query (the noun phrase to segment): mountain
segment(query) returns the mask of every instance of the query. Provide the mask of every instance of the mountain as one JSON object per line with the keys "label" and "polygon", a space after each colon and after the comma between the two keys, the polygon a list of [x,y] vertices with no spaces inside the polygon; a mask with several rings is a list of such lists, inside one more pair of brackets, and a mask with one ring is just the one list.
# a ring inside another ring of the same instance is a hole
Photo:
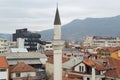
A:
{"label": "mountain", "polygon": [[[92,36],[108,36],[106,37],[115,36],[120,36],[120,16],[116,16],[114,17],[98,18],[87,18],[83,20],[78,19],[74,20],[71,22],[67,24],[62,26],[62,39],[65,40],[77,40],[77,41],[82,39],[83,37],[88,35],[90,36],[94,35]],[[52,40],[53,38],[53,29],[48,29],[50,30],[46,30],[39,32],[37,32],[41,34],[43,40]]]}
{"label": "mountain", "polygon": [[12,39],[12,35],[10,34],[0,33],[0,38],[2,38],[6,39],[10,41]]}

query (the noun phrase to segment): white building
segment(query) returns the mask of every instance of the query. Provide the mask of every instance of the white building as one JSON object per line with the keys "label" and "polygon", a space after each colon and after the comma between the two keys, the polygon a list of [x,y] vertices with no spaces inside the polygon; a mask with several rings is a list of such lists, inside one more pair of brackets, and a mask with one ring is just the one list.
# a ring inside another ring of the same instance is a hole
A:
{"label": "white building", "polygon": [[0,38],[0,53],[4,53],[8,51],[9,47],[9,41],[3,38]]}
{"label": "white building", "polygon": [[14,80],[35,80],[39,79],[36,75],[36,69],[29,65],[24,63],[25,62],[19,62],[15,65],[11,66],[11,79]]}
{"label": "white building", "polygon": [[106,37],[92,36],[87,36],[85,38],[84,37],[83,46],[90,47],[113,47],[120,46],[120,37]]}
{"label": "white building", "polygon": [[46,51],[52,51],[53,49],[52,42],[51,41],[47,41],[45,45],[43,45],[43,50]]}

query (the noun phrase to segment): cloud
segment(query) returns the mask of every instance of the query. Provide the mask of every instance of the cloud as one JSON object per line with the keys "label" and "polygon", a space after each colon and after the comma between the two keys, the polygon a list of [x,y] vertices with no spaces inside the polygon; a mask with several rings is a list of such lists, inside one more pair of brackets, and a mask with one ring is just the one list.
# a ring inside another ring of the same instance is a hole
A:
{"label": "cloud", "polygon": [[0,29],[0,33],[5,33],[3,32],[11,33],[15,32],[15,29],[27,27],[29,31],[30,30],[42,30],[50,28],[53,28],[53,23],[55,14],[56,4],[58,1],[59,5],[59,10],[61,18],[62,21],[61,21],[63,25],[73,20],[74,19],[78,18],[83,19],[89,17],[108,17],[118,15],[120,15],[120,0],[73,0],[53,0],[0,0]]}

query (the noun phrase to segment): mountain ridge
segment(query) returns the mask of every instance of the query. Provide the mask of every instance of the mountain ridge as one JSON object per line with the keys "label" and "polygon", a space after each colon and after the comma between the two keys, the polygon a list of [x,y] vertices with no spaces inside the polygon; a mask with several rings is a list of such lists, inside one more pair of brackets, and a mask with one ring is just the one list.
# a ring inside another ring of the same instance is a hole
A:
{"label": "mountain ridge", "polygon": [[[120,26],[120,15],[112,17],[98,18],[87,18],[83,20],[79,19],[76,19],[67,24],[62,26],[62,39],[65,40],[82,40],[83,37],[89,35],[87,36],[92,36],[90,35],[95,36],[119,36],[120,34],[120,30],[119,32]],[[53,29],[48,29],[50,30],[44,30],[46,31],[37,32],[41,34],[43,41],[44,39],[47,40],[52,40],[53,38]]]}
{"label": "mountain ridge", "polygon": [[[79,41],[83,39],[83,37],[88,36],[105,36],[109,37],[120,36],[120,15],[112,17],[96,18],[87,18],[82,20],[80,19],[76,19],[62,26],[62,39],[65,40],[70,40]],[[49,30],[39,31],[37,33],[41,34],[41,39],[44,40],[48,40],[46,41],[53,40],[53,29],[47,29]],[[0,37],[4,38],[8,40],[11,40],[12,38],[12,34],[10,34],[0,33]]]}

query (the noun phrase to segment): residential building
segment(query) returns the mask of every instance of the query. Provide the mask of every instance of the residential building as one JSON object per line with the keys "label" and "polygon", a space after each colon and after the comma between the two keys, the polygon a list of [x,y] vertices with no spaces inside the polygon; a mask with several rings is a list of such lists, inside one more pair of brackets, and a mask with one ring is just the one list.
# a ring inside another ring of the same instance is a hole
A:
{"label": "residential building", "polygon": [[[25,49],[26,47],[28,51],[36,51],[37,49],[37,43],[42,42],[40,41],[41,35],[40,34],[34,33],[27,30],[27,28],[23,29],[19,29],[15,31],[17,32],[13,34],[13,41],[17,41],[18,38],[20,38],[18,43],[19,47],[23,47],[24,46]],[[20,43],[22,44],[19,44]],[[24,44],[25,45],[23,45],[23,44]]]}
{"label": "residential building", "polygon": [[49,51],[53,51],[53,46],[52,41],[46,41],[42,44],[40,44],[39,43],[38,48],[40,52]]}
{"label": "residential building", "polygon": [[83,41],[83,46],[90,47],[88,46],[93,47],[113,47],[120,46],[120,37],[106,37],[92,36],[86,36]]}
{"label": "residential building", "polygon": [[88,58],[84,58],[84,60],[76,65],[74,66],[73,70],[76,74],[77,73],[83,77],[83,80],[100,80],[104,79],[105,75],[104,77],[104,72],[106,71],[105,67],[99,63],[96,63],[96,62],[89,59]]}
{"label": "residential building", "polygon": [[11,76],[10,79],[15,80],[35,80],[39,79],[36,75],[36,69],[29,65],[24,63],[25,62],[18,62],[17,64],[10,67],[10,72]]}
{"label": "residential building", "polygon": [[9,80],[9,65],[8,64],[5,56],[0,56],[0,80]]}
{"label": "residential building", "polygon": [[4,53],[8,51],[9,47],[9,41],[3,38],[0,38],[0,53]]}

